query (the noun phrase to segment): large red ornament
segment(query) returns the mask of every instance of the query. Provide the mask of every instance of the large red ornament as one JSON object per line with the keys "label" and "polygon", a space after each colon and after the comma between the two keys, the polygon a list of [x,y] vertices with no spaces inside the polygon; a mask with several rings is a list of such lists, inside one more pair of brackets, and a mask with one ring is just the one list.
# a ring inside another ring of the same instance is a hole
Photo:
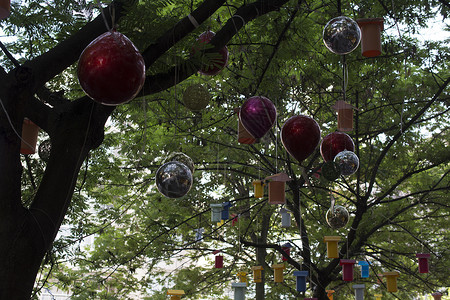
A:
{"label": "large red ornament", "polygon": [[[227,46],[224,46],[216,52],[206,52],[202,57],[202,66],[198,73],[204,75],[215,75],[219,73],[226,65],[228,61],[229,53]],[[197,38],[198,44],[194,47],[194,51],[200,50],[204,50],[206,49],[205,45],[208,44],[215,35],[215,33],[209,30],[204,32]]]}
{"label": "large red ornament", "polygon": [[260,138],[264,136],[270,129],[273,125],[276,119],[276,108],[274,104],[267,98],[262,96],[254,96],[247,99],[244,103],[240,109],[239,116],[241,122],[245,129],[255,138]]}
{"label": "large red ornament", "polygon": [[284,146],[288,153],[300,162],[305,159],[313,153],[320,140],[320,128],[317,122],[313,118],[303,115],[299,115],[289,118],[283,125],[281,132],[281,139]]}
{"label": "large red ornament", "polygon": [[355,147],[353,142],[351,138],[348,134],[341,132],[336,131],[329,134],[323,139],[320,147],[320,151],[322,156],[325,161],[329,161],[333,160],[336,155],[342,151],[346,150],[354,152]]}
{"label": "large red ornament", "polygon": [[145,64],[142,56],[132,42],[124,35],[116,31],[111,31],[101,35],[94,40],[85,48],[80,57],[78,64],[77,75],[81,86],[88,96],[97,102],[106,105],[115,106],[132,100],[142,88],[145,80]]}

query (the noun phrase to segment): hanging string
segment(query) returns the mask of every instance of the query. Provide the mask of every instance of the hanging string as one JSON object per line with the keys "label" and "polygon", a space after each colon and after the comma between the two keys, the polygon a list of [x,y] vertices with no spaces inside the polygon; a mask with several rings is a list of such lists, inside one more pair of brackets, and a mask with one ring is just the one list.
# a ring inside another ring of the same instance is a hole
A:
{"label": "hanging string", "polygon": [[109,7],[111,19],[111,24],[112,26],[110,27],[105,14],[101,5],[100,0],[97,4],[98,8],[99,8],[104,22],[107,29],[107,30],[111,32],[115,27],[115,9],[114,5],[110,5]]}
{"label": "hanging string", "polygon": [[346,59],[346,55],[342,55],[343,74],[342,77],[343,82],[342,85],[343,101],[346,101],[346,93],[348,81],[348,71]]}

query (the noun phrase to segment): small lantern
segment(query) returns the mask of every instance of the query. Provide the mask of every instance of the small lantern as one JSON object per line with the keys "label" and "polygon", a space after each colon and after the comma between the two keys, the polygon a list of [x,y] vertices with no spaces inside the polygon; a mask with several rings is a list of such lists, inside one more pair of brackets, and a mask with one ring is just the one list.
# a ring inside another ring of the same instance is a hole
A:
{"label": "small lantern", "polygon": [[354,265],[356,262],[356,260],[346,259],[341,259],[340,262],[341,267],[342,265],[343,271],[343,280],[346,281],[353,281],[353,269]]}
{"label": "small lantern", "polygon": [[384,22],[383,18],[371,18],[369,19],[360,19],[356,20],[360,28],[361,32],[361,51],[363,56],[368,57],[375,57],[381,55],[381,32],[384,28],[383,23]]}
{"label": "small lantern", "polygon": [[355,299],[358,300],[364,300],[364,296],[365,284],[356,284],[352,286],[355,291]]}
{"label": "small lantern", "polygon": [[330,258],[339,258],[338,246],[338,242],[342,239],[341,238],[340,236],[324,236],[324,242],[326,242],[327,246],[327,257]]}
{"label": "small lantern", "polygon": [[241,271],[242,272],[238,272],[237,275],[237,276],[239,280],[239,282],[243,282],[246,283],[248,282],[247,277],[247,272]]}
{"label": "small lantern", "polygon": [[167,290],[167,295],[170,295],[170,299],[173,300],[177,300],[181,299],[182,295],[186,294],[185,293],[184,290]]}
{"label": "small lantern", "polygon": [[260,283],[262,282],[263,274],[262,275],[263,267],[261,266],[254,266],[252,267],[253,275],[253,281],[256,283]]}
{"label": "small lantern", "polygon": [[211,222],[219,222],[221,221],[221,217],[222,207],[223,209],[222,203],[216,204],[217,203],[212,203],[211,205],[210,203],[211,213]]}
{"label": "small lantern", "polygon": [[365,261],[358,261],[358,265],[361,266],[361,278],[368,278],[369,276],[369,262]]}
{"label": "small lantern", "polygon": [[221,226],[224,225],[225,221],[223,220],[219,220],[221,221],[217,222],[217,226]]}
{"label": "small lantern", "polygon": [[432,294],[432,295],[434,299],[435,300],[441,300],[442,295],[443,294],[439,292],[435,292],[433,293]]}
{"label": "small lantern", "polygon": [[253,180],[254,192],[254,197],[257,198],[262,198],[264,195],[264,188],[265,184],[264,181],[260,180],[255,180],[254,182]]}
{"label": "small lantern", "polygon": [[204,228],[197,228],[199,229],[194,229],[195,233],[195,241],[197,242],[202,240],[203,238],[203,234],[205,230]]}
{"label": "small lantern", "polygon": [[389,292],[396,292],[398,291],[397,284],[397,279],[399,276],[399,272],[393,271],[395,272],[387,272],[383,273],[383,276],[386,277],[387,284],[386,284],[388,293]]}
{"label": "small lantern", "polygon": [[384,295],[380,294],[374,294],[375,300],[382,300],[382,296]]}
{"label": "small lantern", "polygon": [[242,123],[239,117],[239,114],[240,108],[236,108],[233,110],[237,113],[238,119],[238,142],[242,144],[253,144],[257,142],[257,139],[252,136],[245,128]]}
{"label": "small lantern", "polygon": [[269,200],[269,204],[285,204],[285,183],[286,181],[290,181],[292,179],[285,173],[279,173],[270,176],[265,179],[269,181]]}
{"label": "small lantern", "polygon": [[[286,254],[286,255],[290,256],[290,250],[292,247],[293,246],[289,243],[286,243],[282,245],[281,248]],[[282,261],[286,261],[288,260],[286,256],[283,253],[282,260]]]}
{"label": "small lantern", "polygon": [[333,293],[336,291],[332,290],[326,290],[327,296],[329,299],[329,300],[333,300]]}
{"label": "small lantern", "polygon": [[228,201],[222,203],[221,220],[228,220],[229,218],[229,208],[233,206],[233,204]]}
{"label": "small lantern", "polygon": [[0,19],[2,20],[7,18],[10,14],[10,0],[0,0]]}
{"label": "small lantern", "polygon": [[287,228],[291,227],[291,216],[288,210],[282,207],[279,212],[281,216],[281,227],[283,228]]}
{"label": "small lantern", "polygon": [[231,215],[232,221],[232,226],[235,226],[239,221],[239,215],[233,214]]}
{"label": "small lantern", "polygon": [[247,284],[243,282],[239,282],[237,283],[232,283],[232,287],[234,290],[234,300],[245,300],[246,285]]}
{"label": "small lantern", "polygon": [[418,259],[419,269],[419,273],[427,273],[429,272],[429,268],[428,259],[430,258],[430,254],[428,253],[419,253],[415,255]]}
{"label": "small lantern", "polygon": [[283,282],[283,270],[287,267],[283,264],[276,264],[272,265],[272,267],[274,270],[274,282],[279,283]]}
{"label": "small lantern", "polygon": [[22,137],[20,152],[22,154],[34,154],[36,151],[36,147],[38,135],[40,128],[30,120],[26,118],[23,120],[22,133],[21,139]]}
{"label": "small lantern", "polygon": [[223,268],[223,256],[218,253],[222,252],[219,250],[214,251],[213,253],[215,256],[215,268]]}
{"label": "small lantern", "polygon": [[296,276],[296,289],[298,292],[302,292],[306,291],[306,277],[308,276],[309,272],[307,271],[295,271],[294,270],[293,275]]}
{"label": "small lantern", "polygon": [[346,102],[342,100],[338,100],[332,107],[333,109],[337,111],[337,124],[338,122],[337,129],[340,131],[344,132],[353,130],[353,111],[354,107]]}

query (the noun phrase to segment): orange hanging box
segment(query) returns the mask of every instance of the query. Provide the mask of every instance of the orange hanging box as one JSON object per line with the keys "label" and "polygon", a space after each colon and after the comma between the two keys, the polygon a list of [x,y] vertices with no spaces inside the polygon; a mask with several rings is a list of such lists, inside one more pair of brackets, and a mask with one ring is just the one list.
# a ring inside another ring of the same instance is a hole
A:
{"label": "orange hanging box", "polygon": [[257,142],[257,139],[252,136],[245,128],[240,120],[239,115],[240,108],[236,108],[233,110],[237,113],[238,117],[238,142],[242,144],[253,144]]}
{"label": "orange hanging box", "polygon": [[268,188],[269,195],[268,200],[269,204],[285,204],[285,183],[286,181],[290,181],[292,179],[285,173],[277,173],[266,178],[267,181],[269,181]]}
{"label": "orange hanging box", "polygon": [[355,109],[353,106],[342,100],[338,100],[332,107],[333,109],[337,111],[337,119],[338,123],[337,128],[340,131],[345,132],[352,131],[353,129],[353,110]]}
{"label": "orange hanging box", "polygon": [[40,128],[30,120],[26,118],[25,118],[23,122],[22,131],[22,138],[20,152],[22,154],[34,154],[36,151],[36,147],[38,136],[38,135]]}
{"label": "orange hanging box", "polygon": [[360,19],[356,20],[360,28],[361,32],[361,52],[363,56],[368,57],[375,57],[381,55],[381,32],[384,28],[383,23],[384,22],[383,18],[370,18],[368,19]]}

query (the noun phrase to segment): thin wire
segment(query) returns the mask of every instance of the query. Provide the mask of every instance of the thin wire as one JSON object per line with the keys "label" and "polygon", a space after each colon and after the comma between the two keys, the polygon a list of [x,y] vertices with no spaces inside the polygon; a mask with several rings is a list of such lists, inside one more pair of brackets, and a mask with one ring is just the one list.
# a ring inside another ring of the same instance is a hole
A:
{"label": "thin wire", "polygon": [[17,131],[12,123],[11,119],[5,107],[1,98],[0,99],[0,103],[10,125],[15,134],[17,135],[22,142],[32,149],[35,148],[31,145],[21,137],[21,136]]}

